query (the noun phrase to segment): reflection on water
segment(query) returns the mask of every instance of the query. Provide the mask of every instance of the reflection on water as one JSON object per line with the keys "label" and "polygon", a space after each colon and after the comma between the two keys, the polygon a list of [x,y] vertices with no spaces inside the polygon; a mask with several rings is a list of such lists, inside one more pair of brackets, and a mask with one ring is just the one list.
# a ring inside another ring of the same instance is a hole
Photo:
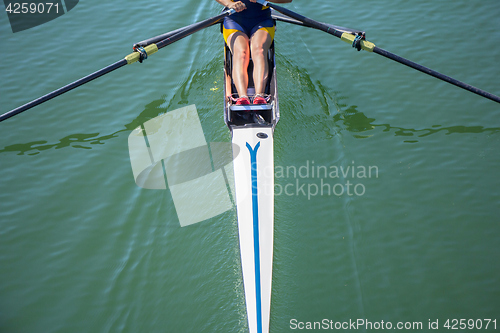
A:
{"label": "reflection on water", "polygon": [[[207,73],[214,71],[214,62],[202,70],[196,71],[182,83],[174,96],[168,103],[164,97],[152,101],[145,106],[143,111],[131,122],[124,125],[124,129],[119,130],[109,134],[92,133],[86,134],[72,134],[61,139],[56,143],[50,143],[46,140],[40,140],[24,143],[13,144],[0,149],[0,153],[16,152],[20,155],[36,155],[48,150],[65,148],[69,147],[83,149],[91,149],[95,147],[94,145],[102,145],[108,140],[119,137],[119,134],[123,132],[129,133],[149,120],[154,118],[161,114],[173,109],[180,105],[188,105],[188,100],[189,92],[194,83],[201,85],[203,82],[202,77],[207,77]],[[211,77],[209,81],[214,81]]]}
{"label": "reflection on water", "polygon": [[[434,125],[429,128],[406,128],[395,126],[388,124],[377,124],[376,119],[367,117],[364,113],[356,110],[356,106],[350,106],[349,108],[333,116],[334,122],[341,130],[345,130],[353,133],[356,138],[364,139],[373,136],[373,134],[365,133],[377,128],[383,128],[383,132],[391,132],[397,137],[416,137],[420,138],[442,132],[448,135],[455,134],[487,133],[492,134],[500,133],[500,127],[467,126],[459,125],[444,127],[441,125]],[[92,149],[94,145],[102,145],[108,140],[119,137],[119,133],[124,132],[128,133],[148,120],[157,116],[161,113],[167,112],[168,107],[159,107],[165,103],[164,98],[150,102],[137,118],[128,124],[124,125],[125,129],[114,132],[110,134],[100,135],[100,133],[78,134],[72,134],[61,139],[56,143],[49,143],[45,140],[41,140],[24,143],[15,144],[7,146],[0,150],[0,153],[16,152],[20,155],[36,155],[44,151],[51,149],[60,149],[69,147],[83,149]],[[419,141],[415,139],[413,140],[404,140],[404,142],[411,143],[415,143]]]}
{"label": "reflection on water", "polygon": [[12,152],[16,152],[20,155],[36,155],[44,151],[52,149],[60,149],[69,147],[83,149],[92,149],[96,145],[101,145],[111,139],[119,137],[119,133],[124,132],[128,133],[148,120],[158,116],[158,114],[166,112],[166,108],[160,106],[165,103],[165,99],[159,99],[153,101],[146,105],[144,109],[137,118],[128,124],[124,125],[124,129],[108,134],[93,133],[85,134],[72,134],[61,139],[56,143],[50,143],[45,140],[40,140],[24,143],[15,144],[7,146],[0,150],[0,153]]}
{"label": "reflection on water", "polygon": [[[394,133],[394,136],[413,137],[424,137],[441,132],[445,132],[446,135],[453,134],[488,133],[492,134],[500,132],[500,127],[493,127],[489,128],[481,126],[467,126],[459,125],[444,127],[441,125],[434,125],[429,128],[422,128],[420,129],[399,127],[388,124],[377,124],[375,118],[369,118],[361,112],[356,110],[356,106],[352,106],[340,113],[339,113],[334,116],[335,122],[340,122],[342,127],[346,130],[353,133],[358,133],[367,132],[378,127],[383,128],[383,132],[389,132]],[[372,135],[365,135],[355,134],[354,136],[358,138],[367,138]],[[418,140],[406,140],[403,142],[413,143],[418,142]]]}
{"label": "reflection on water", "polygon": [[[290,117],[300,116],[304,118],[310,117],[309,110],[310,103],[320,103],[323,114],[307,122],[295,119],[294,126],[300,126],[309,127],[310,125],[322,127],[329,137],[343,131],[351,132],[355,138],[364,139],[377,135],[369,132],[377,128],[383,128],[382,132],[392,132],[396,137],[415,138],[422,138],[436,133],[455,134],[485,133],[494,134],[500,132],[500,127],[491,127],[458,125],[450,126],[434,125],[429,128],[406,128],[384,124],[378,124],[375,118],[369,118],[354,105],[349,106],[342,100],[346,99],[338,92],[330,93],[329,89],[324,86],[319,82],[314,82],[304,68],[299,67],[283,56],[278,54],[278,75],[281,79],[280,90],[282,98],[280,103],[283,110],[294,110],[293,114],[287,112],[285,116]],[[102,144],[111,139],[119,137],[120,133],[124,132],[128,133],[147,121],[180,105],[188,105],[190,95],[197,95],[208,86],[212,86],[213,77],[220,73],[219,65],[215,58],[201,70],[194,71],[181,85],[173,97],[167,102],[165,97],[151,101],[137,117],[122,129],[109,134],[91,133],[78,133],[67,136],[54,143],[50,143],[46,140],[40,140],[24,143],[13,144],[0,149],[0,153],[18,153],[18,155],[36,155],[46,150],[67,148],[90,149]],[[410,140],[406,139],[405,143],[417,143],[416,139]],[[287,95],[294,96],[292,102]],[[197,93],[190,93],[193,88]],[[291,92],[285,95],[284,91]],[[222,101],[222,96],[217,95]],[[301,103],[308,100],[309,103]],[[299,128],[295,127],[295,131]]]}

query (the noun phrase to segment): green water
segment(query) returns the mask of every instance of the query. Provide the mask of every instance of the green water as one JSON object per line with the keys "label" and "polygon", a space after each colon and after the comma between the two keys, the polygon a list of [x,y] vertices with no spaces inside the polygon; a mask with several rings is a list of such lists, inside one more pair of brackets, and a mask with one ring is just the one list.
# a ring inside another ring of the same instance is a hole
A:
{"label": "green water", "polygon": [[[495,319],[500,327],[500,109],[499,105],[375,55],[356,51],[334,37],[307,29],[279,24],[276,39],[281,118],[275,133],[275,164],[281,168],[311,166],[345,170],[374,167],[371,177],[356,173],[336,178],[276,176],[277,186],[304,184],[304,190],[275,196],[275,247],[271,320],[271,332],[293,332],[289,321],[312,322],[325,319],[341,322],[364,319],[374,322],[422,322],[426,332],[430,321],[439,320],[439,333],[447,319]],[[134,183],[126,141],[132,129],[159,114],[196,103],[207,143],[231,140],[222,116],[222,41],[217,28],[210,28],[164,49],[143,63],[128,66],[0,124],[0,332],[247,332],[235,210],[190,227],[180,228],[170,192],[141,189]],[[0,14],[0,36],[5,47],[1,64],[0,109],[1,114],[116,61],[129,53],[134,42],[213,16],[221,9],[214,1],[108,2],[81,1],[70,13],[40,26],[13,35],[5,14]],[[295,1],[287,7],[320,21],[366,30],[368,39],[379,46],[444,73],[499,95],[500,60],[500,3],[496,0],[450,1],[377,1],[373,2]],[[358,195],[310,194],[323,183],[357,185]]]}

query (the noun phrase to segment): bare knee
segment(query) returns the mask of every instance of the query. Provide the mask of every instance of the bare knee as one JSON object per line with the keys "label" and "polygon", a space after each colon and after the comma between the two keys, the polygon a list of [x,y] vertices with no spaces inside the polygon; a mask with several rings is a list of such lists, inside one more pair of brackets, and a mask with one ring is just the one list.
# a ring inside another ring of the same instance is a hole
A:
{"label": "bare knee", "polygon": [[266,51],[264,47],[262,46],[254,46],[251,51],[253,60],[254,59],[265,59]]}
{"label": "bare knee", "polygon": [[243,63],[247,61],[248,61],[250,55],[248,49],[237,49],[239,50],[235,50],[233,57],[233,61],[237,62],[241,62]]}

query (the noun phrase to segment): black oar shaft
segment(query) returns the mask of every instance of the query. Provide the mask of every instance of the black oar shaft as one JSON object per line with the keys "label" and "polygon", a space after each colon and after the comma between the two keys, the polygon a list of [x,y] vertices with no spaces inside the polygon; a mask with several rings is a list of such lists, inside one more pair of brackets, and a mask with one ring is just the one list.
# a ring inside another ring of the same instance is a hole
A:
{"label": "black oar shaft", "polygon": [[[500,97],[445,75],[421,65],[375,46],[374,44],[363,40],[359,42],[361,48],[368,51],[373,52],[422,72],[444,81],[491,100],[500,103]],[[328,33],[350,43],[354,42],[354,36],[346,34],[323,23],[315,21],[285,8],[263,0],[258,0],[259,3],[264,4],[294,19],[302,22],[308,26]]]}
{"label": "black oar shaft", "polygon": [[165,37],[156,43],[153,42],[147,45],[143,45],[143,42],[135,44],[134,46],[140,46],[143,53],[137,52],[128,55],[123,59],[89,75],[54,91],[28,103],[23,105],[4,114],[0,115],[0,122],[36,106],[67,92],[93,80],[101,76],[109,73],[128,64],[130,64],[143,59],[142,56],[148,56],[156,52],[160,49],[184,38],[198,31],[213,25],[219,22],[225,17],[234,13],[234,10],[227,10],[216,16],[194,24],[173,31],[156,37],[147,41],[157,41],[158,38]]}
{"label": "black oar shaft", "polygon": [[0,115],[0,122],[36,106],[54,98],[71,90],[76,88],[97,78],[101,76],[109,73],[123,66],[127,65],[127,61],[123,59],[119,61],[89,75],[71,83],[52,92],[30,102],[8,112],[4,114]]}
{"label": "black oar shaft", "polygon": [[324,31],[341,39],[343,32],[334,28],[333,26],[313,20],[309,18],[294,12],[286,8],[270,3],[266,1],[264,4],[272,8],[285,15],[301,22],[305,25],[309,27]]}
{"label": "black oar shaft", "polygon": [[230,15],[236,11],[232,10],[227,10],[219,15],[193,25],[189,26],[189,28],[181,31],[178,33],[160,41],[157,43],[158,49],[160,49],[173,43],[194,33],[200,30],[213,25],[221,21],[225,17]]}
{"label": "black oar shaft", "polygon": [[134,44],[133,46],[135,50],[135,48],[140,46],[144,47],[148,45],[160,42],[160,41],[168,38],[178,33],[183,31],[188,30],[195,25],[197,24],[195,22],[194,24],[184,27],[165,33],[161,35],[150,38]]}
{"label": "black oar shaft", "polygon": [[431,69],[399,56],[395,54],[375,46],[373,52],[383,56],[397,62],[429,75],[449,83],[478,95],[489,99],[496,102],[500,103],[500,97],[492,94],[483,90],[455,79]]}
{"label": "black oar shaft", "polygon": [[[312,28],[315,28],[310,25],[298,20],[294,19],[275,10],[274,11],[273,9],[272,14],[273,19],[284,22],[296,25]],[[343,32],[349,32],[355,34],[364,34],[364,31],[352,29],[344,27],[329,24],[321,22],[317,22],[321,24],[329,27],[331,32],[332,31],[337,30]]]}
{"label": "black oar shaft", "polygon": [[200,30],[221,22],[225,17],[230,15],[234,13],[234,10],[227,10],[216,16],[197,23],[192,24],[188,26],[154,37],[134,44],[134,47],[141,46],[146,46],[155,43],[158,47],[160,49],[194,33]]}

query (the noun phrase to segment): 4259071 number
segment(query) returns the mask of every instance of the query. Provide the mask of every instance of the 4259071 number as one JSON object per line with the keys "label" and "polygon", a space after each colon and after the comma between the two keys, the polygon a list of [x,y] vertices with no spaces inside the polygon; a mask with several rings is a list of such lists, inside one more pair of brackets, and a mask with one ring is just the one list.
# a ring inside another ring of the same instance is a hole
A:
{"label": "4259071 number", "polygon": [[472,329],[476,330],[487,329],[490,324],[493,329],[497,329],[497,323],[496,319],[492,320],[493,319],[476,319],[478,320],[471,319],[465,320],[467,319],[448,319],[443,326],[445,328],[454,330],[457,329],[463,330],[468,329]]}
{"label": "4259071 number", "polygon": [[10,14],[47,14],[51,12],[59,13],[59,3],[52,3],[46,2],[48,3],[9,3],[6,8],[6,12]]}

